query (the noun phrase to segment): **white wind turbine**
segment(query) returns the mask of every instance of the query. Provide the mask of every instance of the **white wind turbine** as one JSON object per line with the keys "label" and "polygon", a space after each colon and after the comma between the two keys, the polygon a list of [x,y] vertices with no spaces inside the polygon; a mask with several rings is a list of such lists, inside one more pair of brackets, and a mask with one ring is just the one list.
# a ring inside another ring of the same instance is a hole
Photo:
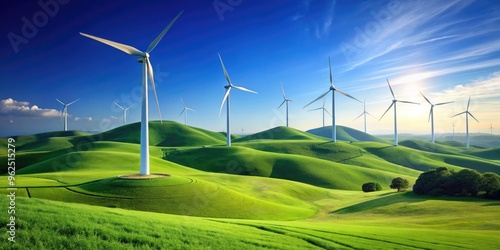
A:
{"label": "white wind turbine", "polygon": [[185,125],[187,125],[187,115],[188,111],[192,111],[194,112],[196,111],[186,106],[182,98],[181,99],[181,100],[183,104],[183,109],[179,116],[181,116],[184,112],[185,120]]}
{"label": "white wind turbine", "polygon": [[456,128],[454,121],[452,125],[453,131],[453,141],[455,141],[455,126]]}
{"label": "white wind turbine", "polygon": [[231,146],[231,140],[230,119],[230,92],[232,88],[233,88],[247,92],[253,93],[257,94],[257,92],[250,90],[240,86],[236,86],[232,84],[226,69],[224,65],[221,57],[220,54],[218,54],[224,74],[226,79],[228,83],[229,84],[223,87],[227,90],[226,91],[220,107],[219,117],[220,117],[223,106],[227,99],[227,122],[226,120],[227,126],[227,130],[226,134],[227,140],[226,144],[227,146]]}
{"label": "white wind turbine", "polygon": [[376,119],[373,115],[366,111],[366,104],[365,100],[363,101],[364,109],[363,113],[361,113],[358,117],[353,120],[355,120],[359,119],[362,116],[364,116],[364,133],[367,133],[366,124],[366,116],[367,114],[371,116]]}
{"label": "white wind turbine", "polygon": [[282,93],[284,100],[279,106],[278,109],[284,104],[286,103],[286,127],[290,126],[289,125],[289,120],[288,116],[289,112],[289,102],[293,100],[287,98],[286,96],[282,82],[281,83]]}
{"label": "white wind turbine", "polygon": [[490,131],[490,134],[493,134],[493,129],[494,129],[491,123],[490,124],[490,129],[489,127]]}
{"label": "white wind turbine", "polygon": [[479,123],[479,121],[469,112],[470,100],[470,96],[468,102],[467,106],[466,111],[459,113],[451,117],[459,116],[457,115],[465,114],[466,116],[466,147],[469,148],[469,132],[468,119],[469,115],[475,120]]}
{"label": "white wind turbine", "polygon": [[309,110],[309,111],[322,110],[322,124],[324,128],[325,126],[325,111],[328,115],[332,116],[325,107],[325,104],[326,98],[324,98],[323,106],[322,107]]}
{"label": "white wind turbine", "polygon": [[431,139],[432,143],[435,143],[435,139],[434,124],[434,107],[437,106],[453,103],[454,102],[446,102],[434,104],[421,92],[419,91],[420,93],[423,97],[431,106],[429,115],[429,119],[427,119],[431,121]]}
{"label": "white wind turbine", "polygon": [[116,103],[114,104],[123,110],[123,123],[125,126],[126,122],[126,116],[127,110],[131,108],[134,104],[131,105],[126,108],[123,107]]}
{"label": "white wind turbine", "polygon": [[80,34],[120,50],[130,55],[140,57],[139,62],[143,63],[142,82],[142,96],[141,119],[140,162],[140,175],[150,175],[149,152],[149,133],[148,124],[149,120],[148,115],[148,77],[149,77],[155,96],[160,117],[160,121],[162,121],[159,103],[156,92],[154,81],[153,68],[149,60],[150,54],[165,34],[177,20],[183,12],[182,10],[161,32],[150,44],[145,53],[131,46],[115,42],[80,32]]}
{"label": "white wind turbine", "polygon": [[80,99],[78,99],[67,104],[66,104],[62,102],[58,99],[56,97],[56,99],[59,103],[63,105],[62,114],[62,115],[64,118],[64,131],[67,131],[67,126],[68,110],[67,112],[68,108],[67,107],[74,103],[78,101]]}
{"label": "white wind turbine", "polygon": [[398,144],[397,122],[397,116],[396,103],[399,102],[404,103],[415,104],[419,105],[419,103],[412,102],[399,100],[396,99],[393,91],[388,80],[386,79],[387,82],[390,89],[391,93],[393,97],[392,103],[389,107],[384,113],[379,120],[380,121],[389,110],[394,106],[394,146],[397,146]]}
{"label": "white wind turbine", "polygon": [[338,89],[337,90],[333,84],[332,70],[331,67],[330,58],[328,58],[329,59],[330,75],[330,86],[329,90],[308,104],[304,106],[304,108],[311,104],[327,95],[331,90],[332,92],[332,141],[336,143],[336,132],[335,113],[335,92],[338,92],[343,95],[350,98],[358,101],[362,102],[357,99],[343,92]]}

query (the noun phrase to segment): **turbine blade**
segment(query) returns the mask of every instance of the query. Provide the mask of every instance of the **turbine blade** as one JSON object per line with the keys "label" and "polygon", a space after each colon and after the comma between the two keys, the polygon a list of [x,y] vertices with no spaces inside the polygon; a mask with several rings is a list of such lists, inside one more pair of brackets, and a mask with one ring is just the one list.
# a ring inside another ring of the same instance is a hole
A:
{"label": "turbine blade", "polygon": [[451,102],[447,102],[435,104],[435,106],[443,105],[453,103],[453,101],[449,101]]}
{"label": "turbine blade", "polygon": [[471,117],[479,123],[479,121],[469,112],[467,112]]}
{"label": "turbine blade", "polygon": [[332,90],[328,90],[328,91],[321,95],[317,98],[303,107],[304,108],[318,100],[322,98],[330,92]]}
{"label": "turbine blade", "polygon": [[221,57],[219,53],[218,54],[219,58],[222,66],[225,77],[229,85],[233,85],[232,84],[230,80],[229,76],[223,62]]}
{"label": "turbine blade", "polygon": [[329,63],[330,77],[330,85],[333,86],[333,81],[332,70],[331,66],[330,57],[328,57]]}
{"label": "turbine blade", "polygon": [[127,110],[131,108],[131,107],[135,105],[133,104],[132,104],[125,109],[126,110]]}
{"label": "turbine blade", "polygon": [[160,119],[160,123],[162,123],[162,119],[160,107],[159,101],[157,95],[156,87],[155,87],[153,70],[152,66],[150,62],[149,58],[146,57],[145,60],[147,64],[148,74],[154,93],[157,106]]}
{"label": "turbine blade", "polygon": [[471,100],[470,96],[469,98],[466,110],[467,112],[469,110],[470,102],[470,98]]}
{"label": "turbine blade", "polygon": [[286,101],[285,99],[278,107],[277,109],[279,109]]}
{"label": "turbine blade", "polygon": [[219,117],[220,119],[221,112],[224,104],[229,95],[230,91],[232,87],[230,86],[229,86],[226,91],[220,107]]}
{"label": "turbine blade", "polygon": [[184,102],[182,97],[181,96],[181,101],[184,107],[186,107],[185,103]]}
{"label": "turbine blade", "polygon": [[465,113],[468,111],[464,111],[464,112],[459,113],[452,116],[450,118],[456,117],[457,116]]}
{"label": "turbine blade", "polygon": [[105,39],[94,36],[80,32],[81,35],[92,39],[108,45],[115,48],[120,50],[130,55],[142,56],[146,55],[143,52],[131,46],[115,42]]}
{"label": "turbine blade", "polygon": [[74,101],[67,104],[66,106],[68,106],[78,101],[79,99],[75,100]]}
{"label": "turbine blade", "polygon": [[286,100],[287,99],[286,96],[282,82],[280,80],[281,85],[283,98]]}
{"label": "turbine blade", "polygon": [[162,31],[151,43],[148,47],[146,51],[148,53],[150,53],[156,47],[159,42],[163,37],[166,33],[176,21],[181,15],[182,14],[184,10],[182,10]]}
{"label": "turbine blade", "polygon": [[181,112],[179,116],[181,116],[184,112],[186,109],[184,108]]}
{"label": "turbine blade", "polygon": [[365,113],[371,116],[376,119],[377,118],[368,112]]}
{"label": "turbine blade", "polygon": [[419,90],[420,93],[427,102],[431,105],[433,105],[427,97],[425,97],[425,95],[421,92]]}
{"label": "turbine blade", "polygon": [[327,109],[323,108],[326,113],[331,117],[332,117],[332,115]]}
{"label": "turbine blade", "polygon": [[432,107],[432,105],[429,113],[428,122],[430,121],[433,109]]}
{"label": "turbine blade", "polygon": [[115,102],[116,107],[117,106],[123,110],[125,110],[125,108],[124,108]]}
{"label": "turbine blade", "polygon": [[358,119],[362,116],[363,116],[364,113],[361,113],[360,115],[353,120],[354,121]]}
{"label": "turbine blade", "polygon": [[196,112],[195,110],[190,108],[186,107],[186,111],[187,110],[191,111]]}
{"label": "turbine blade", "polygon": [[383,114],[379,120],[380,121],[384,116],[391,108],[394,104],[394,102],[392,103],[391,104],[389,107]]}
{"label": "turbine blade", "polygon": [[362,103],[361,101],[350,95],[344,92],[337,89],[334,90],[341,94],[345,96],[355,100]]}
{"label": "turbine blade", "polygon": [[252,93],[257,94],[257,92],[250,90],[240,86],[238,86],[232,85],[234,86],[231,86],[235,88],[243,91]]}
{"label": "turbine blade", "polygon": [[390,84],[387,78],[386,80],[390,89],[392,95],[394,99],[396,99],[394,93]]}
{"label": "turbine blade", "polygon": [[60,104],[65,105],[65,104],[58,99],[56,97],[56,102],[57,100]]}
{"label": "turbine blade", "polygon": [[413,102],[407,101],[405,101],[397,100],[397,102],[405,103],[412,104],[420,105],[420,103]]}
{"label": "turbine blade", "polygon": [[309,111],[322,110],[323,109],[321,106],[320,108],[317,108],[313,109],[307,111]]}

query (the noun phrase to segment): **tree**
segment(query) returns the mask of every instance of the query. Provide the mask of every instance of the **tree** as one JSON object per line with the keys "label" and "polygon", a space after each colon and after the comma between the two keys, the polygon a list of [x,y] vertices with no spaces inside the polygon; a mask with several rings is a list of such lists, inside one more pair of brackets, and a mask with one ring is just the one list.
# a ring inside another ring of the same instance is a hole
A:
{"label": "tree", "polygon": [[461,169],[454,177],[455,187],[458,188],[457,193],[466,196],[476,196],[480,189],[481,180],[482,176],[480,173],[475,170],[467,169]]}
{"label": "tree", "polygon": [[484,173],[482,177],[480,186],[480,190],[485,192],[485,194],[486,198],[495,199],[500,199],[500,176],[494,173],[488,172],[489,173]]}
{"label": "tree", "polygon": [[454,175],[454,172],[449,170],[445,167],[439,167],[439,168],[422,173],[416,181],[413,187],[413,191],[417,194],[427,194],[431,193],[434,195],[441,195],[445,194],[445,189],[446,191],[449,184],[449,178]]}
{"label": "tree", "polygon": [[392,189],[397,189],[398,193],[399,192],[403,189],[403,190],[409,187],[409,183],[408,180],[404,179],[400,177],[398,177],[393,179],[391,184],[390,187]]}
{"label": "tree", "polygon": [[362,190],[365,192],[369,192],[378,191],[382,190],[382,189],[379,183],[371,182],[367,182],[369,183],[364,183],[362,186]]}

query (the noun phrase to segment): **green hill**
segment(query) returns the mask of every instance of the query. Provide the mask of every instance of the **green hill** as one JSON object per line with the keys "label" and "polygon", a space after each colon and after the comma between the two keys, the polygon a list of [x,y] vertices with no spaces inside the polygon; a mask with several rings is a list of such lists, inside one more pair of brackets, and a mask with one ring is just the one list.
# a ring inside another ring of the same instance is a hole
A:
{"label": "green hill", "polygon": [[460,147],[452,146],[451,147],[449,143],[445,144],[438,142],[434,143],[425,141],[417,140],[403,140],[398,143],[398,144],[406,147],[415,149],[428,152],[433,152],[445,154],[460,154],[466,148],[464,147]]}
{"label": "green hill", "polygon": [[[149,142],[151,146],[195,146],[221,144],[225,143],[225,134],[221,133],[213,132],[198,128],[183,125],[179,123],[171,121],[165,121],[162,123],[156,121],[149,123]],[[101,140],[134,143],[140,143],[140,123],[133,123],[99,134],[92,136]]]}
{"label": "green hill", "polygon": [[291,128],[282,126],[274,128],[257,133],[240,138],[233,141],[234,142],[242,142],[256,140],[324,140],[324,138],[309,134],[305,132]]}
{"label": "green hill", "polygon": [[493,148],[491,149],[486,149],[467,152],[467,154],[483,158],[487,159],[496,160],[500,160],[500,148]]}
{"label": "green hill", "polygon": [[[336,126],[337,130],[337,140],[346,141],[371,141],[376,142],[387,143],[389,142],[385,140],[371,135],[358,130],[343,126]],[[307,132],[315,135],[328,138],[332,138],[332,126],[324,126],[326,127],[321,127],[309,130]]]}

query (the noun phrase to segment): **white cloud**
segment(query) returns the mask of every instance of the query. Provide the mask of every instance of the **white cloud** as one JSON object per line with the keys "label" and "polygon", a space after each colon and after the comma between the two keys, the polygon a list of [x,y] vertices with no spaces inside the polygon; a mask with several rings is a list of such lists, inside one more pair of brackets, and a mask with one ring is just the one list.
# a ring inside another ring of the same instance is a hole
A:
{"label": "white cloud", "polygon": [[9,115],[9,116],[26,117],[57,117],[61,116],[61,112],[54,109],[49,109],[41,108],[36,105],[30,105],[30,103],[26,101],[17,101],[11,98],[9,98],[0,101],[0,116]]}
{"label": "white cloud", "polygon": [[89,122],[93,120],[93,118],[91,117],[76,117],[75,116],[74,121],[81,121],[79,120],[85,121],[89,121]]}

